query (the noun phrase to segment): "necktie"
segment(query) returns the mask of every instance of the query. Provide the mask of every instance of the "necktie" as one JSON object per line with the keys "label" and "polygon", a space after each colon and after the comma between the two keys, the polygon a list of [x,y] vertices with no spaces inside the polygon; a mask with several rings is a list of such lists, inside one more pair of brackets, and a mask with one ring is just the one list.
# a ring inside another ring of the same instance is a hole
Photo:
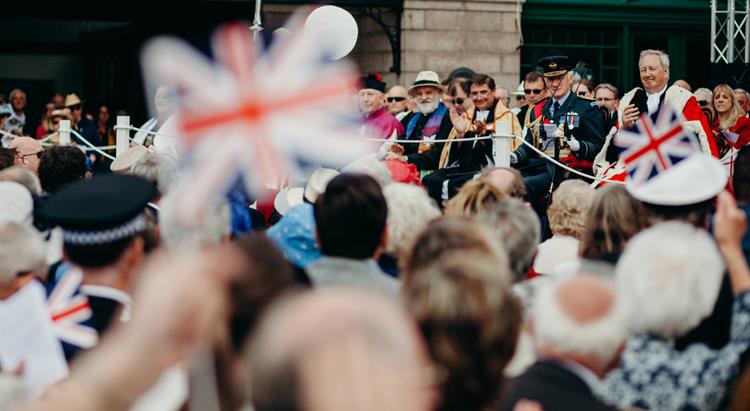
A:
{"label": "necktie", "polygon": [[552,109],[553,107],[552,115],[554,116],[557,112],[559,110],[560,106],[559,102],[555,101],[553,104]]}

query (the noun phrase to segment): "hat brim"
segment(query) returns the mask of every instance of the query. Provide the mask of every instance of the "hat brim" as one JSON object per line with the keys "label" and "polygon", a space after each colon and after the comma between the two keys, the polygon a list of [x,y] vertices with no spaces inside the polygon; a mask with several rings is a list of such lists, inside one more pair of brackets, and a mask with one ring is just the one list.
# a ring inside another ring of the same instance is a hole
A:
{"label": "hat brim", "polygon": [[645,203],[663,206],[683,206],[700,203],[711,199],[719,194],[726,186],[728,179],[727,170],[721,162],[706,154],[699,153],[681,162],[665,173],[640,186],[636,186],[628,182],[626,186],[627,191],[635,198]]}
{"label": "hat brim", "polygon": [[553,77],[557,77],[565,74],[570,70],[566,69],[561,69],[563,70],[559,70],[548,72],[543,73],[543,77],[548,78]]}
{"label": "hat brim", "polygon": [[279,192],[274,199],[274,207],[281,216],[286,215],[289,209],[304,203],[303,197],[304,189],[300,187],[287,187]]}
{"label": "hat brim", "polygon": [[413,95],[416,90],[416,89],[424,87],[431,87],[437,89],[442,92],[445,90],[445,86],[439,83],[433,82],[426,82],[422,83],[416,83],[413,85],[408,89],[408,94]]}

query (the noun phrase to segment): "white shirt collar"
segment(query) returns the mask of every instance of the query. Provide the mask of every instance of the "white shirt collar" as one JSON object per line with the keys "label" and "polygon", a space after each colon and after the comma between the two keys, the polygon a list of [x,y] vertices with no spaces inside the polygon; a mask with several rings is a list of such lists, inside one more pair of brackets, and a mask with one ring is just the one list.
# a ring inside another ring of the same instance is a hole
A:
{"label": "white shirt collar", "polygon": [[663,88],[655,93],[650,93],[646,92],[647,96],[648,97],[650,98],[654,96],[661,96],[666,90],[668,86],[666,83]]}
{"label": "white shirt collar", "polygon": [[651,94],[647,93],[647,104],[649,115],[650,115],[657,111],[658,109],[661,96],[667,90],[667,84],[661,90],[655,93]]}

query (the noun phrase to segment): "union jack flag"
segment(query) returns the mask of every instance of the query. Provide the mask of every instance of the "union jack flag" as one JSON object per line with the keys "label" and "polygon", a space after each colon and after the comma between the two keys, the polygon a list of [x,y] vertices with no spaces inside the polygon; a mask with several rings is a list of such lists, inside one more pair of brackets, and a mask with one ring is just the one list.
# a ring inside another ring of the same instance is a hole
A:
{"label": "union jack flag", "polygon": [[648,114],[643,113],[636,125],[637,131],[621,129],[615,137],[615,144],[625,150],[620,154],[620,159],[625,165],[629,180],[633,185],[640,185],[659,175],[694,154],[701,151],[694,135],[683,127],[684,120],[680,112],[676,112],[670,105],[666,104],[659,112],[655,125]]}
{"label": "union jack flag", "polygon": [[99,337],[94,329],[83,324],[93,316],[87,297],[79,292],[83,276],[80,270],[76,268],[71,268],[65,274],[49,295],[47,303],[50,315],[54,325],[56,335],[63,343],[82,348],[90,348],[96,345]]}
{"label": "union jack flag", "polygon": [[265,52],[251,38],[251,33],[246,25],[239,23],[221,26],[214,35],[212,45],[215,62],[210,61],[183,41],[172,38],[157,38],[145,47],[142,58],[145,77],[155,83],[166,84],[179,92],[178,113],[181,140],[187,148],[191,164],[176,191],[185,217],[202,214],[213,199],[220,198],[241,175],[250,193],[262,197],[265,187],[281,188],[287,175],[294,172],[302,164],[343,165],[374,149],[357,136],[357,114],[354,99],[357,74],[352,65],[344,61],[335,61],[328,58],[333,46],[321,31],[304,31],[302,15],[294,17],[289,27],[291,34]]}

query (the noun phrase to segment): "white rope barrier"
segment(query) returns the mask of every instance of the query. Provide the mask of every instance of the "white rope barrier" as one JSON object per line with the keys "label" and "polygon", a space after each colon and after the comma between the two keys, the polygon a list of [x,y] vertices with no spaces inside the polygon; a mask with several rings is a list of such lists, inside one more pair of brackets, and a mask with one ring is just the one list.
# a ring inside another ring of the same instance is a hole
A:
{"label": "white rope barrier", "polygon": [[[148,130],[147,130],[132,126],[133,125],[125,126],[116,125],[112,128],[116,131],[120,129],[128,130],[132,131],[141,132],[151,135],[157,136],[161,136],[171,138],[179,138],[177,137],[164,134]],[[135,140],[131,137],[128,138],[132,141],[135,142]]]}
{"label": "white rope barrier", "polygon": [[73,135],[90,148],[108,159],[115,160],[115,157],[108,154],[101,150],[97,147],[95,146],[74,130],[71,129],[70,131],[72,135]]}
{"label": "white rope barrier", "polygon": [[419,144],[423,143],[428,144],[451,142],[477,141],[482,140],[487,140],[495,138],[516,138],[512,135],[489,135],[487,136],[474,137],[466,138],[462,138],[427,140],[415,140],[393,139],[365,138],[362,138],[367,141],[385,142],[398,143],[404,143]]}
{"label": "white rope barrier", "polygon": [[531,148],[535,152],[554,164],[566,170],[583,177],[595,181],[600,182],[604,182],[618,184],[626,184],[621,181],[612,180],[608,179],[603,179],[593,176],[588,175],[565,165],[550,157],[546,154],[537,148],[532,144],[526,141],[522,138],[517,138],[524,144]]}
{"label": "white rope barrier", "polygon": [[59,132],[54,132],[49,134],[40,140],[41,143],[44,143],[53,138],[56,136],[59,136]]}
{"label": "white rope barrier", "polygon": [[[488,140],[497,138],[518,139],[524,144],[528,146],[539,155],[556,165],[570,172],[580,176],[594,181],[618,184],[623,184],[625,182],[600,178],[583,173],[567,166],[552,158],[529,143],[524,138],[516,136],[512,134],[493,134],[493,135],[465,138],[444,139],[427,141],[396,139],[366,138],[363,140],[380,142],[401,143],[409,143],[413,144],[424,143],[434,144],[437,143]],[[141,131],[145,133],[157,136],[162,136],[176,138],[178,137],[166,135],[151,131],[138,128],[131,125],[129,126],[115,126],[114,129],[126,129],[134,131]]]}
{"label": "white rope barrier", "polygon": [[117,146],[115,145],[107,145],[107,146],[87,147],[85,147],[81,148],[85,151],[103,150],[107,150],[116,149]]}
{"label": "white rope barrier", "polygon": [[1,129],[0,130],[0,134],[2,134],[4,136],[10,137],[14,139],[21,137],[14,134]]}

